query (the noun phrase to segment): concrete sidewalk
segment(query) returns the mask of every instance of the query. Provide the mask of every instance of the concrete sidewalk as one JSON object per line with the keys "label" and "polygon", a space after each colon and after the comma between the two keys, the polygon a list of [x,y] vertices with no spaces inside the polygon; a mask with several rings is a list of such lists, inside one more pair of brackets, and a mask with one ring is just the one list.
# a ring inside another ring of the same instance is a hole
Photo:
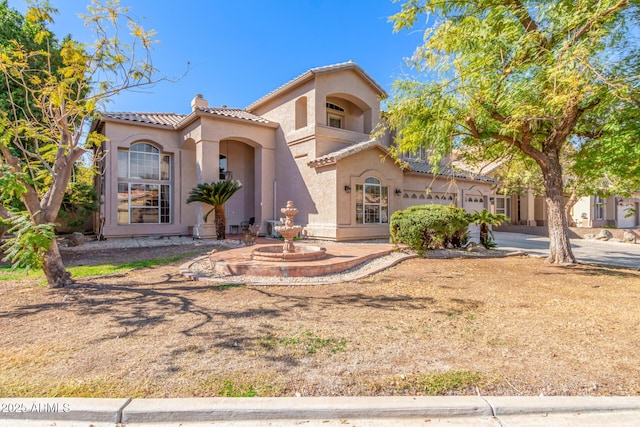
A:
{"label": "concrete sidewalk", "polygon": [[[635,244],[584,239],[571,239],[571,246],[576,259],[580,262],[632,268],[640,268],[640,244]],[[497,244],[497,249],[504,250],[522,250],[532,255],[545,257],[549,255],[549,238],[540,236],[506,232],[493,232],[495,240]]]}
{"label": "concrete sidewalk", "polygon": [[225,398],[147,399],[92,399],[70,398],[35,399],[0,399],[0,426],[67,426],[71,427],[172,426],[292,426],[296,425],[315,426],[415,426],[422,425],[475,426],[603,426],[640,426],[640,397],[491,397],[471,396],[443,397],[347,397]]}

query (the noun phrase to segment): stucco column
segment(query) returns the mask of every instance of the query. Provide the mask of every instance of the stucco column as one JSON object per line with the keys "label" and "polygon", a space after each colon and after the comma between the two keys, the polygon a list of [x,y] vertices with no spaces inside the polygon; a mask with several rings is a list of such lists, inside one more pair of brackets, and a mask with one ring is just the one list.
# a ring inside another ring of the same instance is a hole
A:
{"label": "stucco column", "polygon": [[[274,205],[274,193],[275,171],[275,150],[262,147],[255,149],[255,196],[255,201],[256,223],[265,226],[264,222],[268,219],[273,219]],[[265,227],[261,231],[266,232]]]}
{"label": "stucco column", "polygon": [[[219,180],[219,141],[200,140],[196,142],[196,184],[216,182]],[[207,223],[204,222],[204,216],[211,208],[211,206],[198,203],[196,207],[196,223],[194,227],[194,237],[203,238],[212,238],[216,237],[215,224],[213,223],[214,213],[209,215]]]}
{"label": "stucco column", "polygon": [[538,224],[537,223],[535,219],[535,196],[533,190],[527,190],[527,225],[530,226],[535,226]]}

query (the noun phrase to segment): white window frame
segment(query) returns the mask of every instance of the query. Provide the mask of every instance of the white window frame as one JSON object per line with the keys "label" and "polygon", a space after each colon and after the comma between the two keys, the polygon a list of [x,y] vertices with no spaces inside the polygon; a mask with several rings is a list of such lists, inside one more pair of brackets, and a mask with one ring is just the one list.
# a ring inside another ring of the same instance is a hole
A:
{"label": "white window frame", "polygon": [[[374,177],[367,177],[363,184],[356,184],[356,224],[385,224],[389,223],[389,190],[387,186],[383,186],[380,180]],[[379,196],[379,202],[367,201],[366,195],[370,192],[374,194],[376,189]],[[378,220],[376,221],[370,221],[367,211],[374,213]]]}
{"label": "white window frame", "polygon": [[[495,213],[498,214],[503,214],[511,218],[511,197],[509,196],[495,196],[494,201],[495,199]],[[504,207],[500,208],[498,205],[498,201],[503,201],[504,203]]]}
{"label": "white window frame", "polygon": [[595,198],[595,210],[594,214],[595,220],[604,220],[605,218],[605,203],[600,196],[596,195]]}
{"label": "white window frame", "polygon": [[[172,194],[172,178],[173,172],[172,155],[163,152],[153,144],[144,141],[134,143],[127,149],[118,149],[118,186],[117,190],[118,200],[116,207],[118,225],[143,224],[171,224],[173,220],[172,213],[173,209]],[[157,191],[157,205],[143,206],[134,205],[132,198],[132,186],[147,186],[152,191]],[[132,209],[141,212],[146,209],[151,210],[157,210],[158,222],[132,222]],[[137,176],[131,177],[131,170],[144,170],[145,166],[152,172],[146,177]],[[127,216],[126,222],[121,220],[120,209],[123,202],[126,206]],[[141,163],[132,168],[132,152],[136,154],[135,158]],[[144,145],[145,150],[132,150],[133,147]],[[125,193],[121,191],[121,186],[126,189],[126,198],[120,196]]]}
{"label": "white window frame", "polygon": [[[346,118],[345,114],[345,109],[339,105],[331,102],[326,102],[326,122],[327,126],[334,128],[341,129],[345,129],[345,122]],[[331,123],[332,120],[336,120],[339,121],[339,126],[333,126]]]}

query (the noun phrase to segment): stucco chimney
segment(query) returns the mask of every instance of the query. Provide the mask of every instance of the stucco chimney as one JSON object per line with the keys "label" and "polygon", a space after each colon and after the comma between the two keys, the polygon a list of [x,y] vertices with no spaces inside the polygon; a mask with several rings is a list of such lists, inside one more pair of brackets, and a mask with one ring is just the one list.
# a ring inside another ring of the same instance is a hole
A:
{"label": "stucco chimney", "polygon": [[193,110],[194,112],[197,107],[208,107],[208,100],[204,99],[202,94],[196,94],[196,96],[192,99],[191,104],[192,112]]}

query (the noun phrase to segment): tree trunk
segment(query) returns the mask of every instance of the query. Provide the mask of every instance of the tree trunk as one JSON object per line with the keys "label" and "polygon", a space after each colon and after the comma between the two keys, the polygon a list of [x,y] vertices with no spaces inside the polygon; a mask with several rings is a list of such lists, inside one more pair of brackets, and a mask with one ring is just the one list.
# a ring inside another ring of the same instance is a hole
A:
{"label": "tree trunk", "polygon": [[555,264],[571,264],[576,262],[576,261],[571,249],[568,231],[567,217],[565,213],[564,206],[562,175],[562,171],[558,156],[549,155],[548,160],[547,167],[542,168],[546,193],[545,199],[547,204],[549,237],[550,241],[549,248],[550,253],[547,262]]}
{"label": "tree trunk", "polygon": [[215,206],[215,221],[217,240],[222,240],[226,239],[226,221],[224,207],[223,203]]}
{"label": "tree trunk", "polygon": [[486,224],[480,224],[480,242],[482,246],[487,247],[487,244],[489,236],[489,226]]}
{"label": "tree trunk", "polygon": [[47,279],[48,286],[52,288],[59,288],[67,286],[73,283],[70,273],[66,271],[56,240],[53,239],[49,248],[45,254],[43,264],[43,271]]}

